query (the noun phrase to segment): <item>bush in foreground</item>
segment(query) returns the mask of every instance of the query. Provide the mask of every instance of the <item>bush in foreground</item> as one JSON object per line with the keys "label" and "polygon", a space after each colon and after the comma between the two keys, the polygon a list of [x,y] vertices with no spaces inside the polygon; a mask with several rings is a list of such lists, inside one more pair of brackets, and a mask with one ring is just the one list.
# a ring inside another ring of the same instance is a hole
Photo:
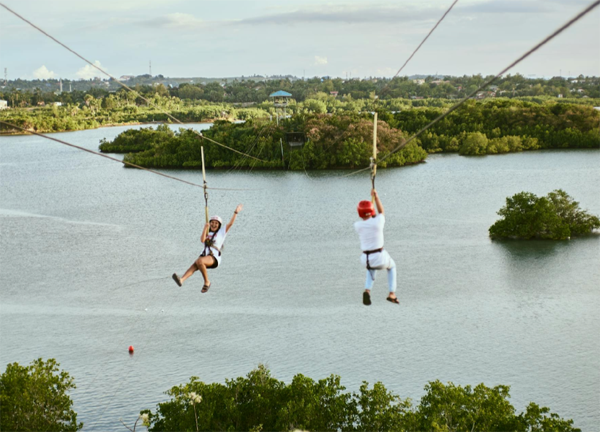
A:
{"label": "bush in foreground", "polygon": [[596,216],[591,215],[579,208],[579,203],[562,190],[559,189],[549,193],[546,197],[540,197],[528,192],[521,192],[506,199],[506,205],[497,212],[502,218],[494,223],[488,230],[491,238],[542,239],[563,240],[575,236],[587,234],[600,227],[600,219]]}
{"label": "bush in foreground", "polygon": [[574,432],[580,430],[573,427],[573,421],[563,419],[546,408],[530,403],[524,413],[517,414],[509,401],[509,387],[500,385],[492,388],[480,384],[475,387],[444,384],[439,381],[430,382],[425,388],[427,393],[413,409],[410,399],[403,399],[389,391],[379,381],[372,388],[364,381],[358,392],[348,393],[340,383],[340,377],[333,375],[317,382],[298,373],[289,385],[272,377],[268,369],[260,365],[245,377],[228,380],[223,384],[216,383],[206,384],[193,376],[187,384],[174,387],[166,392],[172,399],[158,405],[155,413],[145,409],[141,414],[149,424],[149,431],[288,431],[296,429],[315,431],[410,431],[418,430],[439,431],[539,431]]}
{"label": "bush in foreground", "polygon": [[0,377],[0,431],[55,431],[65,432],[78,431],[83,427],[83,423],[77,423],[77,415],[72,408],[73,403],[67,392],[75,387],[73,380],[67,372],[59,371],[57,362],[52,358],[44,362],[41,358],[34,361],[28,366],[23,367],[16,363],[8,364],[5,371]]}

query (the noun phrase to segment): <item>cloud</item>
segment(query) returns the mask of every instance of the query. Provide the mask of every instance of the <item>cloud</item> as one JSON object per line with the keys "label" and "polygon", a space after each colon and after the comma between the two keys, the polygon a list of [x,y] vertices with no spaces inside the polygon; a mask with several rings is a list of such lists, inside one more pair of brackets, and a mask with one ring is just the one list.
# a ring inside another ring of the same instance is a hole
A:
{"label": "cloud", "polygon": [[54,78],[55,74],[53,71],[49,71],[46,67],[45,65],[44,65],[34,71],[33,74],[34,77],[41,80]]}
{"label": "cloud", "polygon": [[315,56],[315,61],[314,65],[324,65],[328,64],[328,60],[327,57]]}
{"label": "cloud", "polygon": [[543,2],[535,0],[490,0],[458,8],[461,12],[474,13],[491,13],[495,14],[506,13],[512,14],[533,13],[543,13],[552,11],[552,9],[547,6],[547,0]]}
{"label": "cloud", "polygon": [[[90,79],[96,77],[103,77],[104,75],[97,69],[88,64],[87,64],[76,72],[76,76],[81,79]],[[100,61],[96,60],[93,64],[98,67],[102,67]]]}
{"label": "cloud", "polygon": [[144,21],[140,21],[138,24],[145,26],[153,27],[174,28],[192,28],[206,25],[206,22],[187,13],[172,13],[163,16]]}
{"label": "cloud", "polygon": [[292,12],[261,16],[236,21],[237,24],[252,25],[265,25],[269,24],[282,25],[305,24],[310,23],[372,24],[389,23],[396,24],[402,22],[427,20],[441,17],[442,9],[434,8],[394,7],[357,7],[349,6],[341,7],[328,6],[312,9],[297,10]]}

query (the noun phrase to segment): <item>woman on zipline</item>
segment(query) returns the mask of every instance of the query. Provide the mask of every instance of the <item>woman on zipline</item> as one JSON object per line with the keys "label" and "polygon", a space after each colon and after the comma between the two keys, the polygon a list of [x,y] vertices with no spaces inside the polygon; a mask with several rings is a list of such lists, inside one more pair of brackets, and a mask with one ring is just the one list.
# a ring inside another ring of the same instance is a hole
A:
{"label": "woman on zipline", "polygon": [[384,210],[383,206],[375,189],[372,189],[371,194],[375,202],[378,214],[376,214],[372,201],[360,201],[357,208],[360,219],[362,220],[355,222],[354,226],[359,236],[362,251],[361,260],[362,264],[366,266],[367,270],[366,275],[365,290],[363,294],[363,305],[371,305],[370,292],[373,286],[375,278],[375,271],[384,269],[387,270],[389,293],[387,300],[398,305],[399,301],[395,294],[396,288],[396,264],[387,251],[383,249],[384,243],[384,237],[383,232],[385,221]]}
{"label": "woman on zipline", "polygon": [[189,278],[195,272],[199,270],[204,278],[204,285],[201,292],[206,293],[212,285],[208,277],[207,269],[213,269],[219,266],[221,259],[221,249],[227,234],[235,221],[238,213],[243,209],[243,204],[237,206],[231,219],[227,225],[223,227],[222,219],[218,216],[212,216],[209,221],[204,227],[201,237],[201,242],[204,243],[204,249],[198,258],[190,267],[181,278],[175,272],[172,277],[178,286],[182,286],[183,282]]}

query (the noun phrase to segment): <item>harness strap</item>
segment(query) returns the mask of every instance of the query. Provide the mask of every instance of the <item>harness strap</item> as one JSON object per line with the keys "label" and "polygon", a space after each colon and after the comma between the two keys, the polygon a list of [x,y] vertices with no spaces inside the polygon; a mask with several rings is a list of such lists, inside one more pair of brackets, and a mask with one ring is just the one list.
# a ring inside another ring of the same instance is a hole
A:
{"label": "harness strap", "polygon": [[[206,250],[207,248],[205,248],[205,249],[201,254],[200,256],[214,256],[213,252],[212,252],[211,248],[208,248],[208,255],[206,252],[207,252]],[[217,249],[218,252],[218,256],[221,256],[221,251],[219,250],[215,247],[213,245],[213,248]]]}
{"label": "harness strap", "polygon": [[210,239],[208,237],[205,241],[205,246],[203,251],[200,256],[206,256],[208,255],[213,256],[212,248],[216,249],[218,252],[219,256],[221,256],[221,252],[219,248],[214,245],[214,239],[218,231],[214,231]]}
{"label": "harness strap", "polygon": [[378,253],[383,251],[383,246],[382,248],[377,249],[373,250],[365,251],[362,252],[366,254],[366,266],[368,270],[372,270],[371,265],[370,267],[369,256],[371,254]]}

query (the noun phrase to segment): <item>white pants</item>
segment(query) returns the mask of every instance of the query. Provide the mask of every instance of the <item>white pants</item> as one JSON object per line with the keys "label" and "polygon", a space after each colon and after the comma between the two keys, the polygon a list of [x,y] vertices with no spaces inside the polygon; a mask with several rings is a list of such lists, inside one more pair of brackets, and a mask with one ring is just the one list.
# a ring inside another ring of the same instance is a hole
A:
{"label": "white pants", "polygon": [[[394,261],[386,250],[383,251],[369,254],[368,260],[371,269],[367,269],[365,287],[365,289],[371,290],[374,283],[376,270],[387,270],[389,292],[395,292],[397,283],[396,280],[396,265]],[[364,252],[361,256],[361,262],[366,268],[367,264],[367,256]]]}

